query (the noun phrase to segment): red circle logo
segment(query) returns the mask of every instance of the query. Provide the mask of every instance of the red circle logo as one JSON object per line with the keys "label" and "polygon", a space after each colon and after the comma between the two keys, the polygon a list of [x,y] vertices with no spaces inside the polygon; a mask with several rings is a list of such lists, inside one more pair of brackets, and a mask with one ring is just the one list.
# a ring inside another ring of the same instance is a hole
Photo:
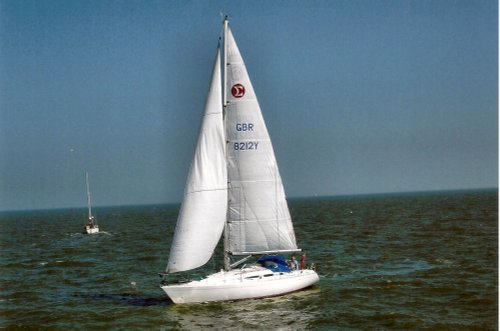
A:
{"label": "red circle logo", "polygon": [[239,84],[236,84],[232,86],[231,90],[232,96],[236,98],[240,98],[244,96],[245,92],[245,88],[243,85]]}

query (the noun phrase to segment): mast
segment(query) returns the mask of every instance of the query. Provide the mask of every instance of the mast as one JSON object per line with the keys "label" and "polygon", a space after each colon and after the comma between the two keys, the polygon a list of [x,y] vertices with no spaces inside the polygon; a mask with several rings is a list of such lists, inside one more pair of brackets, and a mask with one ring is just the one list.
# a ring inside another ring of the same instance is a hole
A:
{"label": "mast", "polygon": [[88,215],[89,220],[90,220],[92,216],[91,207],[91,200],[89,186],[88,172],[86,172],[86,179],[87,195],[88,207],[88,211],[89,217]]}
{"label": "mast", "polygon": [[[226,122],[227,96],[227,35],[228,21],[228,17],[229,16],[225,15],[223,23],[223,64],[222,68],[223,72],[223,103],[224,125]],[[229,218],[227,215],[226,220],[224,227],[223,237],[224,243],[223,248],[224,270],[228,272],[231,268],[231,263],[229,255],[229,226],[227,222]],[[229,181],[227,184],[229,185]]]}
{"label": "mast", "polygon": [[223,90],[223,106],[225,110],[227,103],[227,90],[226,86],[227,78],[226,68],[227,64],[227,39],[226,37],[228,25],[228,17],[229,16],[225,15],[223,25],[223,33],[224,43],[223,48],[224,46],[223,53],[223,85],[224,83]]}

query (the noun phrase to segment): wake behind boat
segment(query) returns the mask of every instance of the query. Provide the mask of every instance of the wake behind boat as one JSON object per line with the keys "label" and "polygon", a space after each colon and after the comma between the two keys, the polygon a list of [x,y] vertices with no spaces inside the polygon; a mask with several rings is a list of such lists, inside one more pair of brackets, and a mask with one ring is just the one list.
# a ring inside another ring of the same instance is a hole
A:
{"label": "wake behind boat", "polygon": [[86,182],[87,192],[88,212],[88,220],[84,228],[84,233],[89,234],[94,234],[99,232],[99,228],[97,222],[95,218],[92,214],[91,205],[91,199],[89,185],[88,173],[86,173]]}
{"label": "wake behind boat", "polygon": [[[289,265],[283,256],[302,251],[297,246],[294,231],[271,141],[253,88],[244,63],[229,26],[227,17],[224,21],[224,43],[223,52],[218,48],[197,145],[188,176],[184,196],[175,231],[166,272],[161,287],[174,303],[190,303],[258,298],[280,295],[309,287],[320,280],[313,267]],[[191,270],[207,264],[213,253],[222,235],[224,240],[224,269],[201,280],[180,284],[170,284],[166,278],[168,274]],[[255,263],[248,266],[242,264],[257,256],[261,256]]]}

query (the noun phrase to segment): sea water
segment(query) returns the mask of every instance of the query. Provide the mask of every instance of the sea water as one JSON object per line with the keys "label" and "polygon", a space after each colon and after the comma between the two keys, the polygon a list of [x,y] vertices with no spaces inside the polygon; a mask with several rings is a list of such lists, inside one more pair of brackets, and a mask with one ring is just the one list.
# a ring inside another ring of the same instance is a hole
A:
{"label": "sea water", "polygon": [[[95,235],[81,234],[86,218],[86,209],[10,212],[0,213],[0,327],[9,329],[22,328],[53,329],[120,329],[199,330],[221,329],[250,330],[412,329],[447,330],[470,329],[498,329],[498,198],[496,190],[478,191],[362,196],[307,199],[292,199],[289,203],[299,244],[306,252],[306,263],[316,263],[321,282],[310,289],[274,298],[193,305],[173,305],[160,288],[158,273],[165,269],[179,205],[103,208],[95,208],[101,232]],[[197,277],[217,270],[223,265],[217,256],[192,276]]]}

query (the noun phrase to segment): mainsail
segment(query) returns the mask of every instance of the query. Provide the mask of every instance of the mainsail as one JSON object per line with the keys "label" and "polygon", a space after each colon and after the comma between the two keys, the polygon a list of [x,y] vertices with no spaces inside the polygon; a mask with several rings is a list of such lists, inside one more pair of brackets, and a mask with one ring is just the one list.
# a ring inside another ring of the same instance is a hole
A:
{"label": "mainsail", "polygon": [[226,219],[227,207],[227,171],[225,155],[225,140],[223,122],[221,92],[220,50],[218,49],[212,76],[212,80],[207,98],[203,117],[194,157],[191,164],[185,189],[184,198],[179,215],[171,248],[167,270],[170,273],[188,270],[204,265],[210,258],[221,236]]}
{"label": "mainsail", "polygon": [[250,80],[244,63],[229,27],[226,27],[226,79],[227,99],[225,125],[228,143],[227,150],[228,179],[229,183],[228,225],[229,231],[229,251],[234,255],[297,250],[295,236],[286,200],[283,186],[269,135],[261,113],[260,107]]}

